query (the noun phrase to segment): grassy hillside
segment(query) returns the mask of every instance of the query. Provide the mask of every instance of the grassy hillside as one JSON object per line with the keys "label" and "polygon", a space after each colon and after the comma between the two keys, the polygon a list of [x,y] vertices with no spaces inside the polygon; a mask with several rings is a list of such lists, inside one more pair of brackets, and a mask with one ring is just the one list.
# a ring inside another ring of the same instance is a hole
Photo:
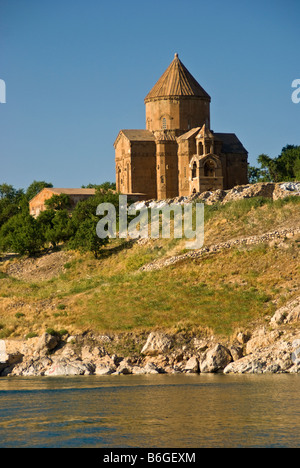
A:
{"label": "grassy hillside", "polygon": [[[185,241],[181,239],[162,239],[131,242],[115,239],[104,249],[101,259],[96,260],[92,256],[62,251],[32,260],[3,257],[0,263],[0,338],[11,337],[23,337],[29,334],[39,334],[50,328],[59,331],[66,330],[71,334],[89,330],[99,333],[127,331],[139,332],[157,328],[164,328],[174,332],[183,330],[202,331],[228,337],[241,328],[249,327],[271,315],[276,308],[299,293],[300,277],[299,247],[300,239],[299,235],[275,242],[231,248],[193,260],[188,259],[175,265],[155,271],[141,272],[139,268],[151,261],[184,252]],[[292,197],[284,200],[273,201],[259,198],[246,199],[224,205],[205,206],[205,246],[232,239],[261,234],[286,227],[300,227],[300,197]]]}

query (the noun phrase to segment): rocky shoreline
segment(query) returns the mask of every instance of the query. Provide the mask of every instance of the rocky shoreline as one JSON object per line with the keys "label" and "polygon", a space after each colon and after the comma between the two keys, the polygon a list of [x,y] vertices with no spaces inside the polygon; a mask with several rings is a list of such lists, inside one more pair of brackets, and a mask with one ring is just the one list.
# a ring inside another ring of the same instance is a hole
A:
{"label": "rocky shoreline", "polygon": [[121,335],[97,336],[91,333],[73,336],[61,337],[55,334],[45,333],[39,337],[26,340],[0,340],[0,376],[45,376],[110,375],[170,374],[181,373],[218,373],[229,374],[300,373],[300,296],[278,309],[266,325],[258,328],[251,332],[241,331],[228,343],[218,341],[212,336],[202,336],[172,335],[159,331],[139,335],[127,334],[126,339],[135,350],[128,355],[117,351]]}

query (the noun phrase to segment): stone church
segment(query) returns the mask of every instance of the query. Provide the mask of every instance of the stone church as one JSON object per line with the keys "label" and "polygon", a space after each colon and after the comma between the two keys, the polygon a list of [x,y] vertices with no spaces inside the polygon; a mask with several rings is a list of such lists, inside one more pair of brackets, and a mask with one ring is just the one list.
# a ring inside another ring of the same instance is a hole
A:
{"label": "stone church", "polygon": [[248,153],[234,133],[215,133],[210,126],[210,106],[211,98],[190,73],[175,53],[173,61],[145,98],[146,116],[146,129],[137,129],[121,130],[115,141],[116,187],[121,194],[137,194],[140,199],[162,199],[171,198],[220,189],[229,189],[237,185],[248,184],[247,165]]}

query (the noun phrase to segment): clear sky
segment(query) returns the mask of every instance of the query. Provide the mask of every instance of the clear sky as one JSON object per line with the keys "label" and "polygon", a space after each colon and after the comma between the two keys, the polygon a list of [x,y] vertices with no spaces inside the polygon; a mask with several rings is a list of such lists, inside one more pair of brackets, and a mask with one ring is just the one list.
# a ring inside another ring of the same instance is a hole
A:
{"label": "clear sky", "polygon": [[292,80],[300,78],[299,53],[300,47],[300,0],[150,0],[0,0],[0,78],[6,82],[6,104],[0,104],[0,183],[12,184],[16,188],[26,188],[34,180],[45,180],[57,187],[72,187],[115,180],[113,144],[121,128],[145,128],[144,98],[171,62],[176,51],[183,63],[211,97],[211,127],[215,132],[234,132],[249,152],[249,163],[255,166],[257,157],[261,152],[275,158],[286,144],[300,145],[300,105],[292,102]]}

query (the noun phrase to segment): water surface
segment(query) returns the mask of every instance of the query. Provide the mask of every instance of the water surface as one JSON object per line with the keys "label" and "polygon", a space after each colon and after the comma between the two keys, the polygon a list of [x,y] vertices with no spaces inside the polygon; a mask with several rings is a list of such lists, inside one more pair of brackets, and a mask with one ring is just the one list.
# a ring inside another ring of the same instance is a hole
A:
{"label": "water surface", "polygon": [[60,448],[85,447],[103,448],[126,447],[188,448],[217,447],[300,447],[300,375],[195,375],[100,376],[66,377],[6,377],[0,378],[0,447]]}

